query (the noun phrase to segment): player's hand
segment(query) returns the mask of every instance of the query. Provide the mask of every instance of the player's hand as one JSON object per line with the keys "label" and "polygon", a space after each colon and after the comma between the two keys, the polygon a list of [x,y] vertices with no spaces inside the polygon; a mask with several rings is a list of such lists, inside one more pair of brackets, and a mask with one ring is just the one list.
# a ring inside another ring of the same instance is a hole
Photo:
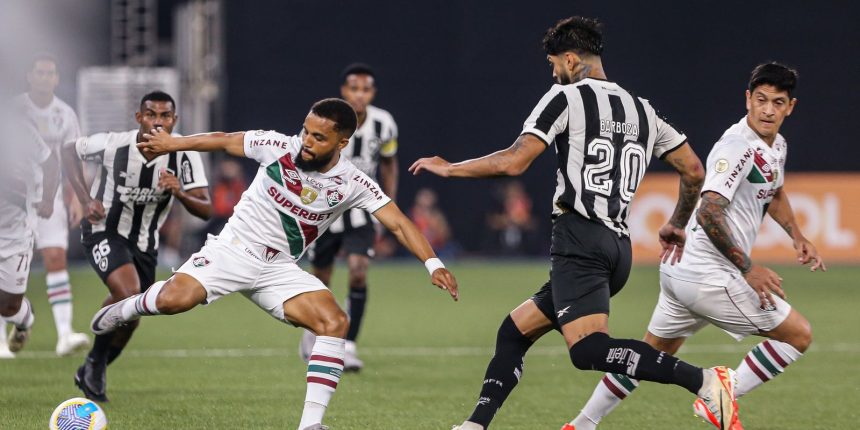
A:
{"label": "player's hand", "polygon": [[809,241],[804,236],[794,242],[794,248],[795,248],[798,260],[801,264],[805,265],[811,262],[813,263],[810,269],[813,272],[820,268],[823,272],[827,270],[822,257],[818,253],[817,248]]}
{"label": "player's hand", "polygon": [[142,137],[145,141],[137,144],[138,149],[145,155],[152,156],[157,156],[172,152],[174,137],[162,128],[155,128],[148,133],[144,133]]}
{"label": "player's hand", "polygon": [[659,241],[662,249],[660,255],[660,259],[662,263],[670,262],[671,265],[680,262],[682,257],[686,238],[685,230],[671,224],[667,223],[658,231]]}
{"label": "player's hand", "polygon": [[102,221],[105,217],[105,210],[103,205],[101,201],[93,199],[90,199],[84,206],[84,214],[88,222],[92,224],[97,224]]}
{"label": "player's hand", "polygon": [[423,171],[426,171],[442,177],[449,177],[449,170],[451,163],[435,155],[434,157],[422,158],[414,162],[412,166],[408,169],[413,175],[417,175]]}
{"label": "player's hand", "polygon": [[172,195],[177,196],[182,192],[181,186],[179,181],[177,177],[170,173],[165,170],[162,170],[160,176],[159,175],[158,187],[169,191]]}
{"label": "player's hand", "polygon": [[756,291],[760,299],[762,309],[766,310],[771,309],[775,309],[775,302],[773,298],[772,293],[776,294],[785,300],[786,297],[781,285],[782,278],[777,273],[766,267],[753,264],[748,272],[743,275],[745,279],[752,289]]}
{"label": "player's hand", "polygon": [[448,291],[452,298],[457,302],[459,298],[458,284],[454,276],[445,268],[438,268],[433,273],[431,277],[431,282],[441,289]]}
{"label": "player's hand", "polygon": [[36,214],[41,218],[46,218],[44,219],[50,218],[53,213],[54,207],[54,200],[52,199],[49,201],[41,201],[33,205],[36,210]]}

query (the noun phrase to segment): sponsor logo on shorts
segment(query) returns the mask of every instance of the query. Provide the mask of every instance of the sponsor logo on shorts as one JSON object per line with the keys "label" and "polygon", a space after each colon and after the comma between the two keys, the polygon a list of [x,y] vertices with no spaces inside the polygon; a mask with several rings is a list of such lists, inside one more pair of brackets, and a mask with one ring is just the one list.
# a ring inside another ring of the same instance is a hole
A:
{"label": "sponsor logo on shorts", "polygon": [[570,312],[569,311],[570,306],[568,306],[563,309],[557,312],[557,318],[560,318],[564,315]]}
{"label": "sponsor logo on shorts", "polygon": [[199,257],[195,257],[192,261],[192,264],[196,267],[204,267],[210,264],[210,260],[209,260],[204,256],[197,256]]}
{"label": "sponsor logo on shorts", "polygon": [[330,207],[334,207],[343,200],[344,196],[340,191],[336,190],[328,190],[326,196],[326,200],[329,206]]}
{"label": "sponsor logo on shorts", "polygon": [[304,186],[301,191],[300,196],[302,203],[309,204],[316,200],[319,193],[311,187]]}
{"label": "sponsor logo on shorts", "polygon": [[25,277],[20,278],[16,279],[16,286],[20,287],[26,285],[27,278]]}

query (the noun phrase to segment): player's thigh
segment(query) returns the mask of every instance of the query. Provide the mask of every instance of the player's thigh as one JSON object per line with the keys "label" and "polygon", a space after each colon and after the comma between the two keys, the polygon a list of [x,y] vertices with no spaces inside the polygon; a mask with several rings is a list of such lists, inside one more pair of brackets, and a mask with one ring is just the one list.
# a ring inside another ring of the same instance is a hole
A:
{"label": "player's thigh", "polygon": [[791,311],[791,306],[781,298],[774,296],[775,307],[762,308],[760,298],[741,276],[732,275],[721,286],[716,280],[713,284],[685,281],[675,281],[678,285],[675,290],[677,296],[684,306],[697,315],[720,328],[734,338],[738,340],[750,335],[756,335],[775,329],[787,318]]}
{"label": "player's thigh", "polygon": [[556,315],[560,326],[564,327],[567,323],[588,315],[609,313],[609,300],[612,293],[610,284],[620,261],[616,234],[607,228],[586,219],[577,214],[570,213],[554,219],[552,239],[552,269],[550,275],[552,293]]}
{"label": "player's thigh", "polygon": [[335,233],[327,231],[314,242],[308,250],[308,256],[312,267],[321,269],[330,268],[333,264],[342,244],[343,233]]}
{"label": "player's thigh", "polygon": [[682,303],[676,296],[676,290],[690,289],[695,287],[661,273],[660,278],[660,292],[648,326],[648,332],[658,338],[663,339],[674,339],[690,337],[707,324],[707,320],[695,314]]}
{"label": "player's thigh", "polygon": [[560,330],[556,316],[554,303],[552,294],[551,281],[547,281],[544,285],[525,302],[520,305],[516,308],[510,314],[515,323],[522,333],[533,340],[538,338],[548,331],[552,329]]}
{"label": "player's thigh", "polygon": [[21,251],[16,253],[14,252],[6,258],[0,258],[0,291],[4,292],[11,295],[23,295],[26,291],[28,283],[30,268],[33,256],[32,247],[32,242],[28,242],[30,246],[25,245],[21,247]]}
{"label": "player's thigh", "polygon": [[85,238],[82,242],[87,260],[110,291],[112,300],[117,301],[140,292],[140,280],[135,267],[132,246],[128,241],[116,235],[102,234],[95,234]]}
{"label": "player's thigh", "polygon": [[202,304],[209,304],[226,295],[236,292],[241,292],[253,288],[261,274],[264,263],[249,252],[240,243],[235,243],[225,236],[211,236],[200,250],[192,254],[180,268],[176,270],[176,274],[183,274],[192,278],[204,288],[207,294]]}
{"label": "player's thigh", "polygon": [[36,225],[36,248],[41,251],[50,248],[58,248],[63,250],[63,256],[68,246],[69,231],[68,228],[68,215],[64,204],[59,199],[59,203],[55,201],[55,208],[50,218],[37,218]]}
{"label": "player's thigh", "polygon": [[342,313],[333,296],[321,281],[303,270],[293,263],[287,262],[275,262],[265,266],[252,289],[242,291],[244,295],[274,318],[295,325],[315,329],[321,325],[335,324]]}

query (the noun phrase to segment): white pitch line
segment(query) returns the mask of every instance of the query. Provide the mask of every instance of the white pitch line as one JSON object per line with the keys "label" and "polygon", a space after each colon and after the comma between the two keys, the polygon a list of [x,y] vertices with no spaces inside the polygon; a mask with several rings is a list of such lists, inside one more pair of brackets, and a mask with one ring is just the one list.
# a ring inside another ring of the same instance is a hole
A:
{"label": "white pitch line", "polygon": [[[297,352],[292,349],[266,348],[228,349],[218,348],[203,348],[199,349],[130,350],[123,353],[123,357],[130,358],[237,358],[294,356]],[[418,357],[428,356],[439,357],[490,357],[494,350],[489,347],[361,347],[361,354],[369,356]],[[744,353],[749,351],[752,346],[743,344],[702,344],[684,346],[678,355],[695,354]],[[860,343],[833,343],[831,344],[813,344],[810,349],[811,353],[822,352],[860,354]],[[528,355],[555,356],[566,356],[569,352],[559,345],[557,346],[535,346],[529,350]],[[17,354],[18,359],[55,359],[54,351],[44,351],[23,351]]]}

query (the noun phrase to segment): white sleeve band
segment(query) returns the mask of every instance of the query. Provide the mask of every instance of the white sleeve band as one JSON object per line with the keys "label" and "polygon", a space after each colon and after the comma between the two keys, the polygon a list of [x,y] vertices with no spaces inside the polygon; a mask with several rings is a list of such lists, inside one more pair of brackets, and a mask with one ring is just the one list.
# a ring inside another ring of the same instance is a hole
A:
{"label": "white sleeve band", "polygon": [[446,268],[442,262],[439,258],[434,257],[427,259],[424,263],[426,268],[431,276],[437,269],[442,268]]}

